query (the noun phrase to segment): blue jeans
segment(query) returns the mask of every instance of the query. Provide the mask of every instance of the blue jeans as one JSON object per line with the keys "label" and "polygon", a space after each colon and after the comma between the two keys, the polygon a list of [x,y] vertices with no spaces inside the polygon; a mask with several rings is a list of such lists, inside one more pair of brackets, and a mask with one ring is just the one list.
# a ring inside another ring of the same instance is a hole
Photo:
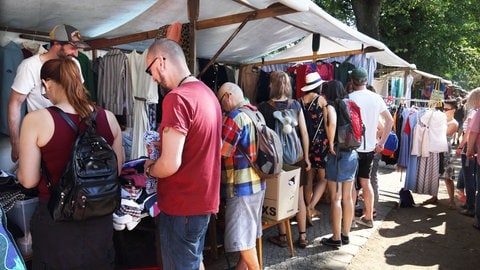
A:
{"label": "blue jeans", "polygon": [[172,216],[161,212],[159,215],[159,221],[157,227],[160,233],[160,244],[162,257],[163,269],[168,270],[174,269],[179,270],[186,269],[184,270],[198,269],[203,259],[202,253],[206,234],[210,218],[210,214],[205,215],[187,216]]}
{"label": "blue jeans", "polygon": [[464,181],[465,185],[466,205],[468,210],[475,210],[475,199],[477,188],[477,163],[476,159],[467,159],[465,155],[462,155],[462,165]]}
{"label": "blue jeans", "polygon": [[[463,168],[462,167],[459,172],[456,185],[456,189],[458,189],[464,191],[465,187],[463,172]],[[461,166],[463,167],[463,165]]]}

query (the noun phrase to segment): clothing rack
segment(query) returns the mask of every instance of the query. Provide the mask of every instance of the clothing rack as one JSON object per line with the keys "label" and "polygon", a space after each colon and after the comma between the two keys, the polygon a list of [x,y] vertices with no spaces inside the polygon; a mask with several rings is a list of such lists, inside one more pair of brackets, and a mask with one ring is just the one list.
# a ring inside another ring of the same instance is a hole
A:
{"label": "clothing rack", "polygon": [[[430,99],[412,99],[401,97],[391,97],[395,100],[405,101],[418,102],[423,103],[427,103],[431,101]],[[442,99],[442,101],[446,102],[451,101],[456,101],[456,99]],[[389,97],[383,97],[385,99]]]}

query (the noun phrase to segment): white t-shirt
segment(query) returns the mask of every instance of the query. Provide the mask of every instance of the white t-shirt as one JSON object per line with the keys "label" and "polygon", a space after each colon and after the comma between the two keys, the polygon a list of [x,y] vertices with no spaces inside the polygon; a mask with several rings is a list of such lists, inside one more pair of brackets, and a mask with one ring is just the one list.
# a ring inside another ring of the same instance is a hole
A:
{"label": "white t-shirt", "polygon": [[388,110],[385,102],[381,96],[369,90],[365,89],[363,90],[356,90],[349,94],[349,98],[353,100],[360,107],[362,120],[365,126],[365,135],[362,142],[360,146],[357,150],[357,152],[369,152],[374,151],[377,142],[377,138],[376,134],[378,125],[379,117],[382,112]]}
{"label": "white t-shirt", "polygon": [[[26,102],[28,112],[52,106],[52,103],[47,99],[42,96],[41,89],[41,82],[40,73],[42,65],[43,64],[40,59],[40,55],[36,54],[26,59],[21,62],[17,69],[17,73],[11,88],[18,93],[25,95],[27,95]],[[81,71],[80,63],[74,58],[72,58],[79,68]],[[82,82],[84,81],[81,72],[80,74],[82,77]]]}

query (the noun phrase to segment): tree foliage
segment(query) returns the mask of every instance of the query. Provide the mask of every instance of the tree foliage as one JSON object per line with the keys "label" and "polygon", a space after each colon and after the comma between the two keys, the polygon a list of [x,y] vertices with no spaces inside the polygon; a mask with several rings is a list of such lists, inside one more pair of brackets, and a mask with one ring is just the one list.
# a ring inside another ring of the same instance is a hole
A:
{"label": "tree foliage", "polygon": [[[393,52],[409,62],[415,64],[419,70],[425,71],[453,81],[465,89],[470,89],[480,86],[480,16],[480,6],[476,0],[457,1],[453,0],[363,0],[315,0],[317,4],[333,16],[349,25],[356,25],[358,30],[385,43]],[[371,5],[378,5],[379,14],[378,29],[379,37],[375,37],[375,14],[375,9]],[[359,9],[352,7],[361,5]]]}

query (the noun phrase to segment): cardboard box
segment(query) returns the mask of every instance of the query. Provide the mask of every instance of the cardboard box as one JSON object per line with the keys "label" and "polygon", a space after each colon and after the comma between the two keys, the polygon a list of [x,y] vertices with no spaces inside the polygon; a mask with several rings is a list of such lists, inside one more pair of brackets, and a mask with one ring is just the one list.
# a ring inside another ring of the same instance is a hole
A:
{"label": "cardboard box", "polygon": [[300,169],[302,168],[288,165],[284,165],[282,171],[278,177],[266,179],[266,184],[265,197],[263,206],[262,217],[274,221],[279,221],[292,216],[298,212],[298,197],[300,178]]}

